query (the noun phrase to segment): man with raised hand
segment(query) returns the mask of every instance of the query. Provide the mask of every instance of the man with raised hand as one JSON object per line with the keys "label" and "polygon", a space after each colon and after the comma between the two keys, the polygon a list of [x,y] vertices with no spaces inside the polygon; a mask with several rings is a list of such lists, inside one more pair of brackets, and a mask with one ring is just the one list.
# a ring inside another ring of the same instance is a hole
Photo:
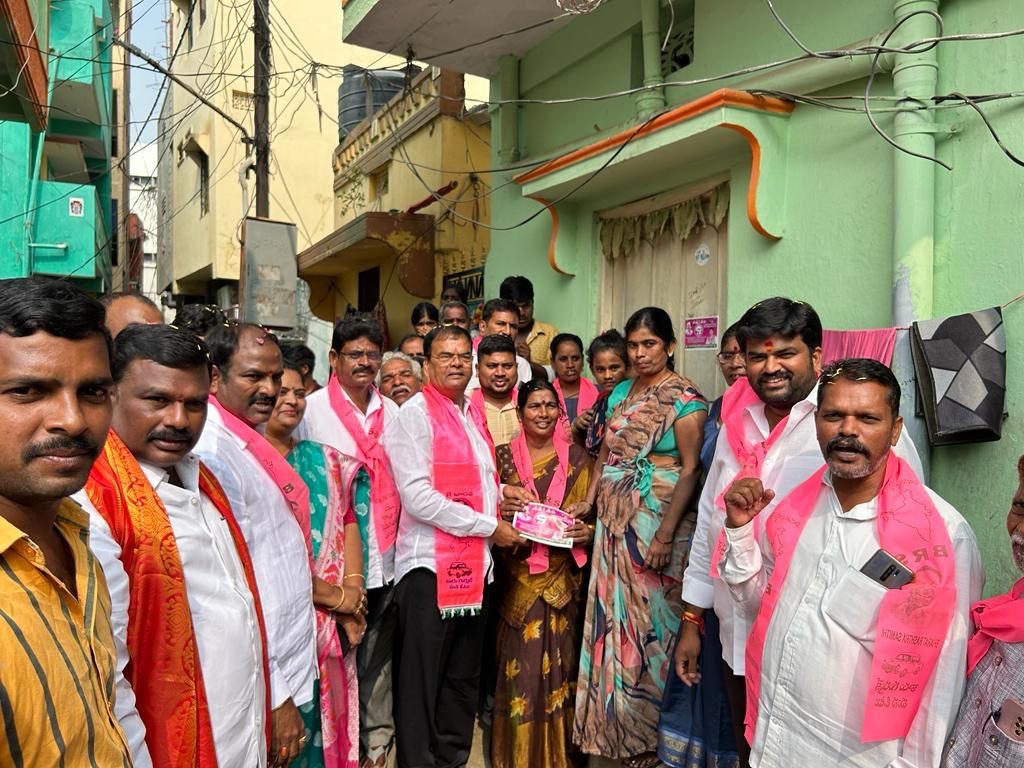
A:
{"label": "man with raised hand", "polygon": [[250,550],[265,618],[270,675],[271,713],[270,766],[284,766],[299,756],[309,739],[303,717],[312,720],[319,709],[315,697],[317,663],[310,554],[298,517],[308,514],[308,489],[286,460],[258,431],[272,415],[284,371],[278,339],[263,327],[245,323],[230,323],[213,326],[205,336],[213,366],[208,419],[195,451],[223,486]]}
{"label": "man with raised hand", "polygon": [[385,443],[403,504],[395,556],[395,598],[398,608],[398,639],[395,657],[397,761],[399,768],[435,768],[466,765],[472,743],[485,623],[480,615],[486,583],[493,577],[490,545],[509,546],[525,542],[510,525],[498,517],[498,484],[494,452],[483,415],[465,395],[472,359],[470,334],[456,326],[441,326],[425,337],[427,383],[421,392],[406,403],[385,433]]}
{"label": "man with raised hand", "polygon": [[[754,476],[738,478],[725,493],[727,523],[720,571],[738,604],[757,612],[746,649],[747,733],[754,768],[780,768],[794,764],[859,768],[929,768],[938,764],[964,688],[970,605],[980,594],[984,578],[974,534],[959,512],[923,485],[908,463],[891,452],[902,430],[899,384],[889,368],[874,360],[848,359],[831,364],[823,373],[817,395],[816,435],[825,464],[779,502],[777,491]],[[758,520],[772,502],[775,510],[763,525]]]}
{"label": "man with raised hand", "polygon": [[360,745],[362,757],[372,766],[384,766],[395,737],[394,717],[392,711],[392,662],[396,616],[393,598],[395,544],[401,505],[382,435],[397,416],[399,408],[395,402],[382,396],[374,384],[382,362],[383,333],[375,321],[357,318],[342,320],[334,330],[329,359],[335,375],[327,386],[308,398],[305,417],[298,430],[298,437],[328,445],[364,463],[370,475],[370,501],[368,513],[357,514],[366,560],[367,630],[357,652],[360,704]]}
{"label": "man with raised hand", "polygon": [[[82,488],[105,440],[111,422],[111,342],[102,305],[67,282],[30,278],[0,281],[0,420],[5,434],[0,449],[0,708],[3,714],[0,766],[150,766],[131,688],[123,680],[111,628],[111,602],[101,567],[89,547],[89,516],[68,497]],[[115,703],[121,704],[122,724],[115,713]]]}
{"label": "man with raised hand", "polygon": [[[675,659],[676,672],[683,681],[693,685],[699,678],[698,662],[703,611],[713,608],[719,621],[723,660],[726,665],[726,686],[741,763],[745,766],[749,748],[742,729],[745,709],[744,653],[753,616],[747,607],[736,605],[720,576],[718,565],[724,545],[724,491],[739,477],[755,477],[776,492],[776,501],[812,475],[824,464],[814,428],[817,383],[821,359],[822,324],[811,305],[779,296],[761,301],[749,309],[735,325],[737,340],[746,360],[746,376],[735,382],[723,397],[720,435],[699,503],[698,521],[682,586],[684,613]],[[919,478],[922,472],[915,448],[905,432],[901,433],[896,449]],[[775,506],[772,502],[761,517],[762,526]]]}
{"label": "man with raised hand", "polygon": [[75,497],[89,513],[93,549],[102,564],[113,599],[113,622],[119,655],[134,690],[155,767],[238,765],[267,765],[269,684],[262,613],[248,549],[225,495],[209,470],[191,453],[206,423],[211,364],[204,344],[187,331],[161,325],[130,325],[117,336],[112,371],[115,383],[113,427],[84,489]]}

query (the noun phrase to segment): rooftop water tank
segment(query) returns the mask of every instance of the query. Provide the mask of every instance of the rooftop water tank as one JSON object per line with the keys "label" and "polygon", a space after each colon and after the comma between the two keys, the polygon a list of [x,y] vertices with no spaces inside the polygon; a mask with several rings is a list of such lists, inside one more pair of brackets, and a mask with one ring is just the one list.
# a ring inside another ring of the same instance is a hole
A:
{"label": "rooftop water tank", "polygon": [[403,89],[408,77],[410,81],[421,69],[412,64],[400,70],[369,70],[353,65],[348,65],[343,68],[342,84],[339,88],[338,107],[339,143],[343,142],[348,133],[366,117],[373,114]]}

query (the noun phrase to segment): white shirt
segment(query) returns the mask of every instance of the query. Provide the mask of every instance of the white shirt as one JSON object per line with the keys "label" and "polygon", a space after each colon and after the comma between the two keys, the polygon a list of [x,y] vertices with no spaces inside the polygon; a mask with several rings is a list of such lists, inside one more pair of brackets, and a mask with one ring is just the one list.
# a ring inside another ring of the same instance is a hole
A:
{"label": "white shirt", "polygon": [[[954,720],[965,685],[966,645],[970,634],[969,607],[981,594],[984,576],[973,531],[957,511],[932,491],[927,491],[948,530],[955,558],[956,608],[943,647],[906,738],[863,744],[861,738],[864,708],[869,685],[878,611],[886,589],[859,571],[880,546],[877,528],[877,498],[843,512],[826,474],[826,482],[793,554],[784,586],[765,638],[757,723],[751,757],[751,768],[789,768],[796,765],[854,768],[934,768],[939,765],[944,744]],[[727,529],[727,548],[722,560],[722,574],[737,601],[757,608],[774,564],[770,548],[758,539],[752,522],[738,529]]]}
{"label": "white shirt", "polygon": [[[713,607],[719,620],[723,658],[736,675],[743,675],[746,642],[754,616],[732,600],[727,586],[719,579],[712,579],[710,575],[711,559],[725,521],[725,513],[715,506],[715,500],[735,479],[741,465],[733,452],[727,436],[727,428],[723,423],[717,442],[716,451],[698,504],[698,518],[682,586],[682,599],[688,603],[707,609]],[[804,400],[794,405],[780,435],[767,452],[761,470],[763,486],[776,492],[773,500],[758,517],[760,526],[765,523],[779,501],[812,475],[825,463],[817,438],[814,418],[817,400],[817,387]],[[743,418],[747,441],[760,444],[771,435],[763,401],[746,408]],[[917,452],[907,431],[903,430],[894,452],[909,463],[918,478],[923,478],[923,472]]]}
{"label": "white shirt", "polygon": [[[450,500],[434,488],[432,476],[432,429],[424,396],[420,392],[403,404],[397,418],[385,429],[384,440],[402,503],[402,512],[395,554],[395,576],[397,581],[413,569],[426,568],[436,573],[434,538],[435,528],[456,536],[490,537],[497,526],[496,510],[498,497],[494,457],[487,442],[468,415],[468,397],[460,413],[480,474],[484,514],[478,513],[466,505]],[[490,582],[492,561],[489,549],[485,549],[485,568]]]}
{"label": "white shirt", "polygon": [[[356,442],[331,406],[327,386],[308,396],[304,418],[295,432],[298,440],[312,440],[332,447],[342,453],[367,464],[367,459],[359,449]],[[367,527],[368,554],[366,568],[366,588],[377,588],[394,582],[394,547],[381,555],[377,541],[374,520],[374,501],[371,494],[370,523]],[[356,417],[364,431],[368,430],[369,418],[383,407],[383,425],[384,429],[397,417],[399,406],[389,399],[380,397],[372,388],[365,415],[341,387],[342,394],[352,406]]]}
{"label": "white shirt", "polygon": [[312,579],[304,536],[280,490],[253,455],[245,449],[245,442],[225,426],[218,411],[210,407],[204,430],[195,451],[218,479],[231,503],[233,512],[247,542],[256,576],[265,620],[271,678],[271,708],[276,709],[290,697],[296,706],[311,702],[318,672],[315,637],[315,618],[312,600]]}
{"label": "white shirt", "polygon": [[[164,504],[180,556],[209,711],[216,755],[219,765],[266,766],[264,678],[257,610],[229,527],[211,501],[199,491],[199,461],[192,455],[175,466],[183,488],[167,483],[167,471],[140,461],[141,470]],[[127,651],[129,580],[121,561],[122,552],[103,517],[98,513],[83,491],[75,498],[90,514],[90,544],[104,571],[112,597],[112,621],[120,669],[129,660]],[[150,686],[157,681],[143,681]]]}
{"label": "white shirt", "polygon": [[[517,375],[517,385],[526,383],[534,378],[530,362],[521,356],[516,355]],[[471,376],[466,390],[467,394],[480,386],[477,370],[477,365],[476,352],[474,352],[473,362]],[[553,381],[553,378],[548,379]]]}

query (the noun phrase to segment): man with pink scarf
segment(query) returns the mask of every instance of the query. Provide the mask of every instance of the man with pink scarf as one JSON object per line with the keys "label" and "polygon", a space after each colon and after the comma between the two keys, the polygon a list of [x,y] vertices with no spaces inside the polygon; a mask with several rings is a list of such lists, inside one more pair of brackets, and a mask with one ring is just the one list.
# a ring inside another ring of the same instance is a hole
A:
{"label": "man with pink scarf", "polygon": [[[1020,578],[1007,593],[980,601],[972,606],[971,613],[976,629],[968,644],[967,687],[949,743],[942,768],[1017,768],[1024,765],[1024,598],[1024,578]],[[1024,573],[1024,455],[1017,463],[1018,487],[1012,499],[1006,525],[1011,541],[1013,560],[1018,570]]]}
{"label": "man with pink scarf", "polygon": [[395,555],[395,600],[399,610],[395,660],[395,718],[398,768],[453,768],[466,764],[471,749],[484,639],[484,620],[480,614],[486,585],[492,578],[491,544],[504,547],[524,542],[509,523],[498,518],[498,483],[493,447],[483,414],[465,395],[473,360],[471,340],[467,331],[454,325],[433,330],[424,339],[426,383],[422,391],[404,404],[395,420],[385,428],[384,440],[402,505]]}
{"label": "man with pink scarf", "polygon": [[745,653],[747,694],[746,735],[752,746],[750,764],[755,768],[775,768],[794,764],[859,768],[929,768],[938,764],[963,690],[970,603],[979,596],[984,577],[973,532],[957,511],[921,483],[907,462],[891,452],[903,427],[898,413],[900,386],[889,368],[873,360],[848,358],[825,368],[819,388],[815,426],[825,465],[779,502],[765,525],[754,525],[757,517],[776,495],[756,477],[738,478],[726,492],[725,548],[720,561],[721,575],[737,602],[757,611]]}

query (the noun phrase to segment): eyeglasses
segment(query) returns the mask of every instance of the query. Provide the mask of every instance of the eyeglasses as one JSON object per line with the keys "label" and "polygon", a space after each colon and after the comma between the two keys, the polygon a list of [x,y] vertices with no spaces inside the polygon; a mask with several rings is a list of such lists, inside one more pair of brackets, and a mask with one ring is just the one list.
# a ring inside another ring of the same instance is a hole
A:
{"label": "eyeglasses", "polygon": [[356,350],[358,351],[340,352],[339,354],[352,362],[357,362],[364,358],[372,362],[380,362],[382,358],[382,354],[380,352],[367,350]]}
{"label": "eyeglasses", "polygon": [[433,358],[430,359],[435,360],[443,365],[450,365],[456,358],[467,365],[472,365],[473,356],[473,352],[461,353],[441,352],[431,357]]}
{"label": "eyeglasses", "polygon": [[743,360],[744,356],[744,352],[722,352],[717,355],[718,363],[725,364],[729,363],[736,359]]}

